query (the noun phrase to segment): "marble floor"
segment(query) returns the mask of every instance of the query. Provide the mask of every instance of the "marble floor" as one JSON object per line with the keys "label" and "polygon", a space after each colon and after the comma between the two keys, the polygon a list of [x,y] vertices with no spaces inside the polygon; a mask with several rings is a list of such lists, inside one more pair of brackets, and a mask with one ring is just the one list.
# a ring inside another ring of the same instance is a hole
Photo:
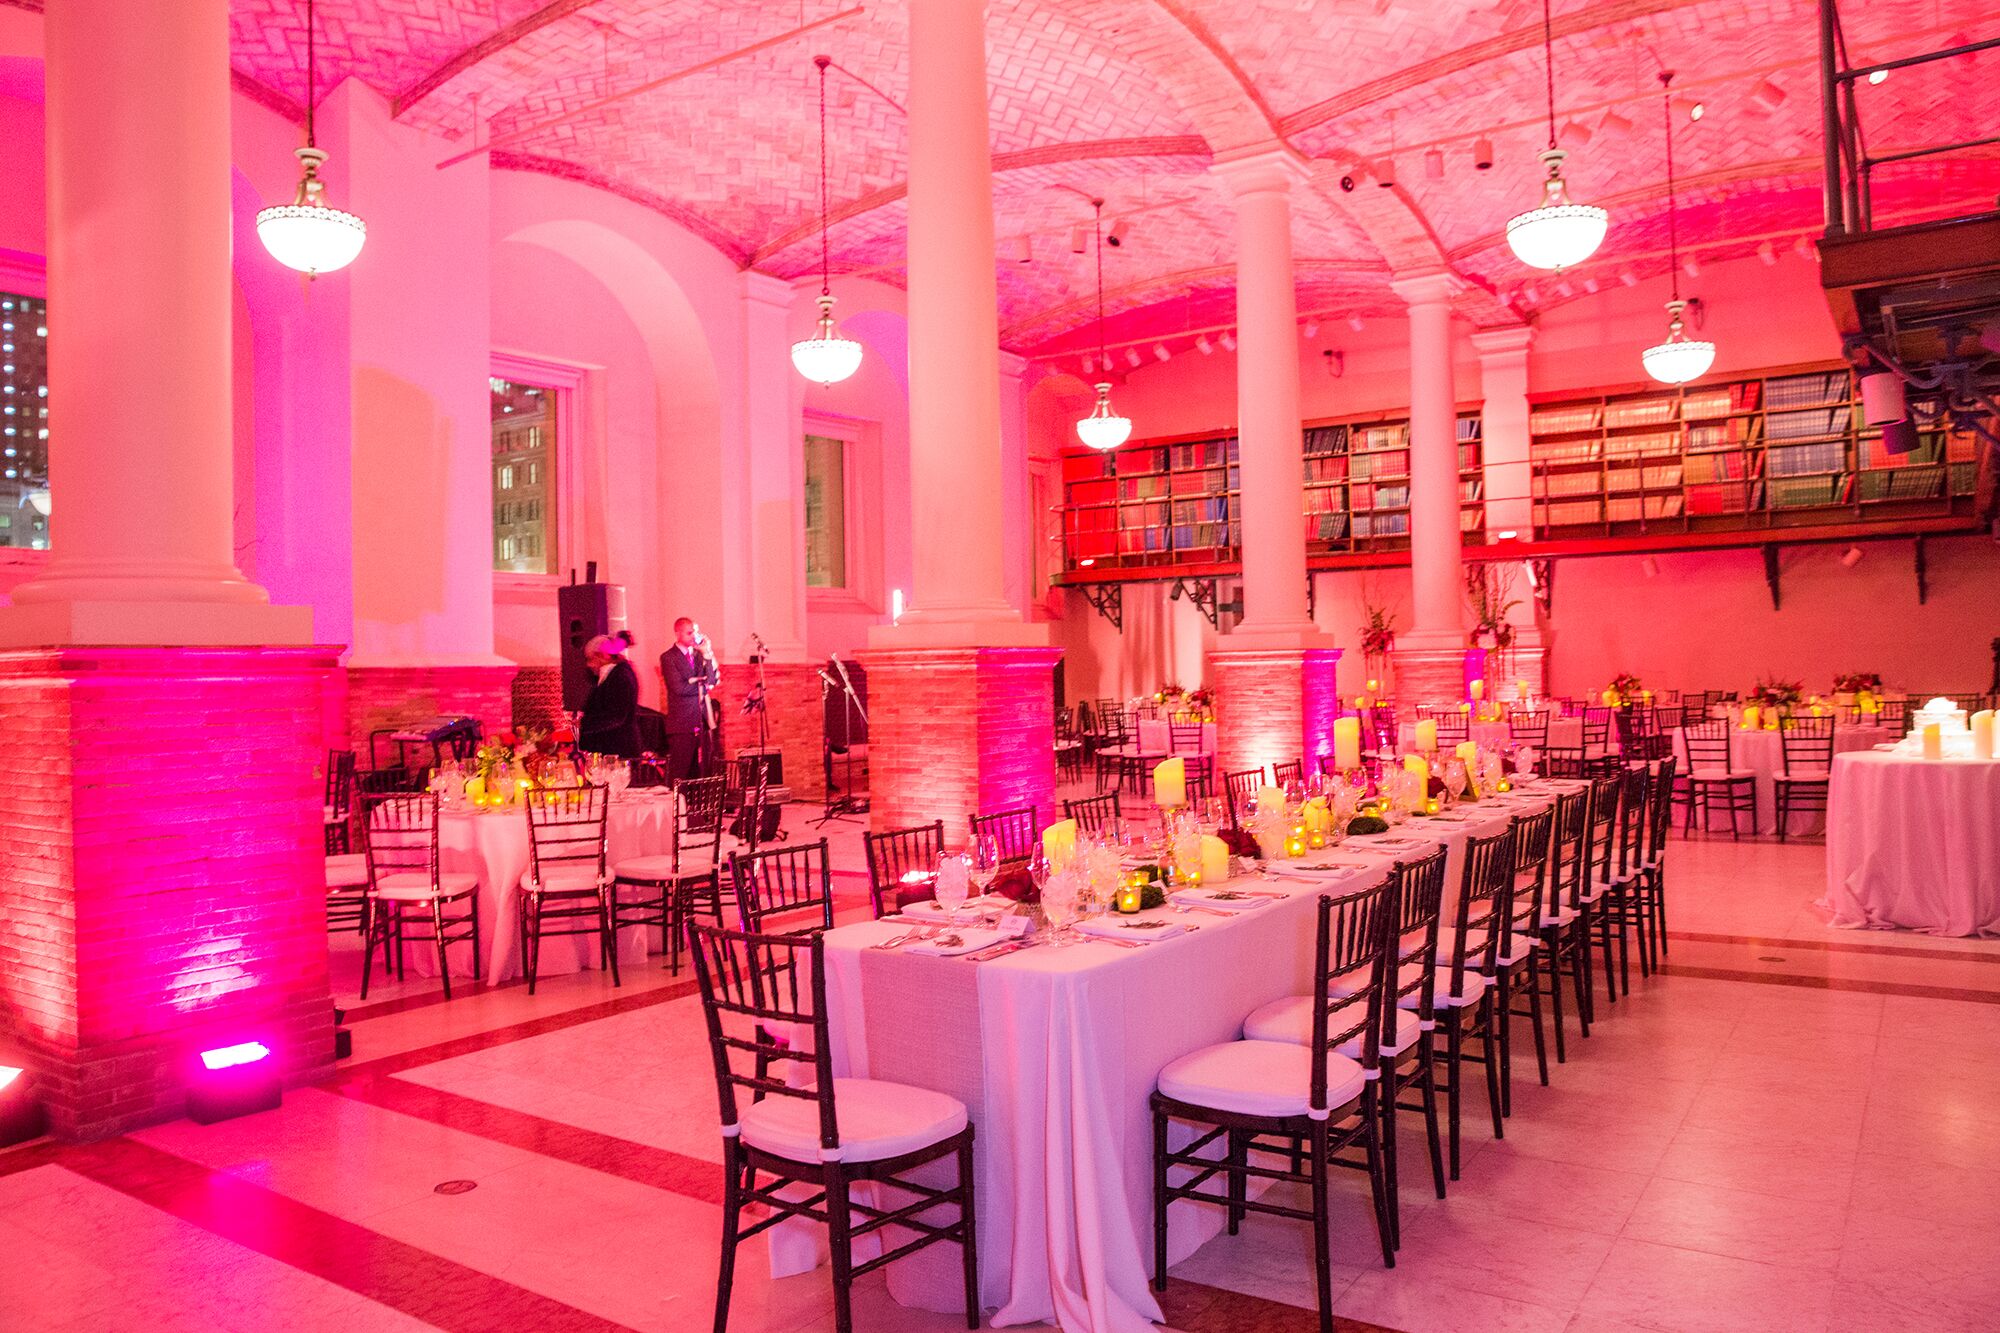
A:
{"label": "marble floor", "polygon": [[[1825,855],[1819,844],[1676,839],[1671,846],[1671,961],[1571,1049],[1546,1090],[1520,1074],[1504,1141],[1471,1134],[1463,1177],[1444,1202],[1408,1188],[1399,1265],[1382,1270],[1358,1182],[1336,1181],[1335,1302],[1343,1329],[1721,1333],[1994,1329],[2000,1318],[2000,943],[1830,930],[1815,909]],[[442,996],[415,976],[354,999],[359,956],[351,936],[335,948],[356,1053],[330,1084],[289,1093],[281,1110],[203,1128],[183,1121],[84,1148],[32,1145],[0,1153],[0,1327],[41,1330],[705,1329],[710,1322],[721,1182],[714,1096],[692,983],[653,964],[627,970],[622,990],[594,972]],[[1315,1329],[1306,1228],[1253,1217],[1238,1237],[1219,1237],[1174,1270],[1166,1305],[1170,1326],[1196,1333]],[[757,1240],[740,1264],[731,1328],[811,1333],[833,1327],[825,1272],[770,1281]],[[963,1328],[962,1320],[897,1308],[878,1276],[861,1282],[855,1323],[870,1333]],[[859,824],[844,824],[831,837],[836,867],[859,871]],[[845,913],[865,912],[865,883],[853,872],[838,881]]]}

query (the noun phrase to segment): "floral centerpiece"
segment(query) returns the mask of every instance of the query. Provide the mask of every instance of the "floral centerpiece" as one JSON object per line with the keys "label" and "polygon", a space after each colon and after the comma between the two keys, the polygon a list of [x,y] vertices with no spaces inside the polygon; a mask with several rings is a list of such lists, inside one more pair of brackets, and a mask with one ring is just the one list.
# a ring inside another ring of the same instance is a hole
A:
{"label": "floral centerpiece", "polygon": [[1799,703],[1804,697],[1803,682],[1795,681],[1760,680],[1748,697],[1748,701],[1761,709],[1785,711]]}
{"label": "floral centerpiece", "polygon": [[1833,681],[1833,690],[1838,694],[1859,694],[1865,692],[1879,694],[1882,689],[1882,679],[1878,673],[1868,672],[1856,672],[1836,675]]}
{"label": "floral centerpiece", "polygon": [[1641,679],[1632,673],[1626,672],[1614,676],[1604,691],[1602,696],[1604,704],[1613,707],[1639,703],[1646,690]]}
{"label": "floral centerpiece", "polygon": [[1519,599],[1509,595],[1513,589],[1513,571],[1491,561],[1468,566],[1465,574],[1467,594],[1474,618],[1473,645],[1489,654],[1485,675],[1503,680],[1512,674],[1515,628],[1507,616],[1519,603]]}
{"label": "floral centerpiece", "polygon": [[473,757],[477,775],[467,787],[468,794],[481,803],[492,803],[497,800],[511,800],[520,785],[528,785],[540,779],[561,757],[561,746],[549,730],[526,728],[519,731],[507,730],[495,732],[483,741]]}

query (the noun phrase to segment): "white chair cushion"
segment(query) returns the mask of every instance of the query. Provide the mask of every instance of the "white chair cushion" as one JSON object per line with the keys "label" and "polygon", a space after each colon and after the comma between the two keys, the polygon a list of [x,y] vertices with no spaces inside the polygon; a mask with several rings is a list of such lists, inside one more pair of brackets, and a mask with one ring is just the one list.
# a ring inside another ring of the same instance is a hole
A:
{"label": "white chair cushion", "polygon": [[[1455,994],[1450,994],[1451,972],[1450,967],[1438,967],[1434,984],[1433,1004],[1435,1009],[1468,1007],[1477,1003],[1485,989],[1493,983],[1491,979],[1469,968],[1464,973],[1460,990]],[[1403,997],[1398,1002],[1398,1008],[1414,1011],[1420,1002],[1420,995],[1414,993]]]}
{"label": "white chair cushion", "polygon": [[[1513,966],[1527,959],[1532,953],[1538,942],[1532,935],[1523,933],[1525,926],[1519,924],[1509,936],[1509,951],[1499,956],[1496,961],[1501,968]],[[1451,928],[1441,928],[1438,946],[1439,959],[1449,958],[1456,939],[1456,932]],[[1467,944],[1467,962],[1470,967],[1486,946],[1487,938],[1483,932],[1476,932]],[[1441,964],[1440,971],[1448,970]]]}
{"label": "white chair cushion", "polygon": [[[940,1093],[903,1084],[863,1079],[834,1079],[834,1093],[841,1160],[851,1162],[874,1161],[898,1156],[935,1144],[960,1132],[968,1123],[967,1108],[956,1099]],[[793,1162],[816,1163],[822,1160],[818,1106],[815,1101],[788,1096],[770,1096],[743,1109],[740,1125],[742,1143]]]}
{"label": "white chair cushion", "polygon": [[521,883],[522,890],[529,893],[544,892],[566,893],[594,891],[599,883],[597,872],[592,865],[557,866],[541,882],[537,881],[532,867],[524,873]]}
{"label": "white chair cushion", "polygon": [[[1243,1031],[1246,1040],[1257,1041],[1286,1042],[1303,1046],[1310,1044],[1312,1032],[1312,1002],[1310,996],[1290,996],[1268,1003],[1252,1013],[1245,1021]],[[1414,1013],[1399,1011],[1397,1015],[1395,1045],[1381,1049],[1383,1057],[1397,1055],[1415,1045],[1421,1028]],[[1363,1007],[1357,1004],[1330,1017],[1329,1025],[1343,1030],[1361,1018]],[[1362,1051],[1362,1038],[1357,1035],[1335,1046],[1336,1053],[1358,1061]]]}
{"label": "white chair cushion", "polygon": [[394,901],[429,901],[433,896],[452,897],[477,887],[477,875],[463,872],[440,872],[438,885],[434,888],[427,876],[417,872],[404,872],[384,876],[376,885],[374,891],[377,898]]}
{"label": "white chair cushion", "polygon": [[1565,926],[1576,920],[1580,914],[1576,909],[1564,904],[1552,909],[1545,908],[1542,914],[1540,925],[1544,930]]}
{"label": "white chair cushion", "polygon": [[658,882],[708,873],[709,858],[705,855],[698,857],[678,858],[670,853],[631,858],[618,862],[613,868],[613,878]]}
{"label": "white chair cushion", "polygon": [[329,891],[360,888],[367,885],[369,877],[366,855],[361,853],[326,856],[326,886]]}
{"label": "white chair cushion", "polygon": [[[1253,1040],[1223,1043],[1199,1049],[1170,1063],[1159,1075],[1158,1089],[1164,1096],[1187,1104],[1245,1115],[1276,1117],[1301,1117],[1309,1111],[1311,1052],[1302,1044]],[[1327,1070],[1328,1110],[1335,1110],[1359,1098],[1368,1080],[1358,1063],[1347,1057],[1329,1054]]]}
{"label": "white chair cushion", "polygon": [[1797,772],[1781,771],[1774,775],[1774,781],[1795,784],[1830,784],[1830,772],[1823,770],[1805,770]]}
{"label": "white chair cushion", "polygon": [[1748,771],[1732,770],[1717,768],[1691,769],[1688,777],[1700,782],[1729,782],[1754,781],[1754,774]]}

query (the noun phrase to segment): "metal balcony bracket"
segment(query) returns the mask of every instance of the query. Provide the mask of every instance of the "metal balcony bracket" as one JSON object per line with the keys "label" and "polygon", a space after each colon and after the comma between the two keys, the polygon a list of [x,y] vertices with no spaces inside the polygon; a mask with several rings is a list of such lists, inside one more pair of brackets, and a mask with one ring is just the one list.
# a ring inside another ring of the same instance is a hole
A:
{"label": "metal balcony bracket", "polygon": [[1110,623],[1114,629],[1122,632],[1123,585],[1119,583],[1079,584],[1079,590],[1093,609]]}

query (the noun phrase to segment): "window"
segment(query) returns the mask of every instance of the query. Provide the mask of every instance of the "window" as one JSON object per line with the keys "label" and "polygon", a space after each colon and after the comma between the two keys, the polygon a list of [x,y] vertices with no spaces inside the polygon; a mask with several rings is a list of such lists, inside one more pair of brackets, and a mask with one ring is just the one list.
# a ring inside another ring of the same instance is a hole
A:
{"label": "window", "polygon": [[49,501],[47,470],[47,306],[41,299],[0,291],[0,520],[0,547],[47,549]]}
{"label": "window", "polygon": [[845,510],[845,440],[810,433],[804,437],[806,582],[809,588],[846,588],[847,568]]}
{"label": "window", "polygon": [[495,569],[505,573],[553,574],[550,552],[554,549],[553,506],[546,504],[555,469],[543,466],[542,456],[552,457],[557,446],[556,425],[557,389],[491,376],[491,409]]}

